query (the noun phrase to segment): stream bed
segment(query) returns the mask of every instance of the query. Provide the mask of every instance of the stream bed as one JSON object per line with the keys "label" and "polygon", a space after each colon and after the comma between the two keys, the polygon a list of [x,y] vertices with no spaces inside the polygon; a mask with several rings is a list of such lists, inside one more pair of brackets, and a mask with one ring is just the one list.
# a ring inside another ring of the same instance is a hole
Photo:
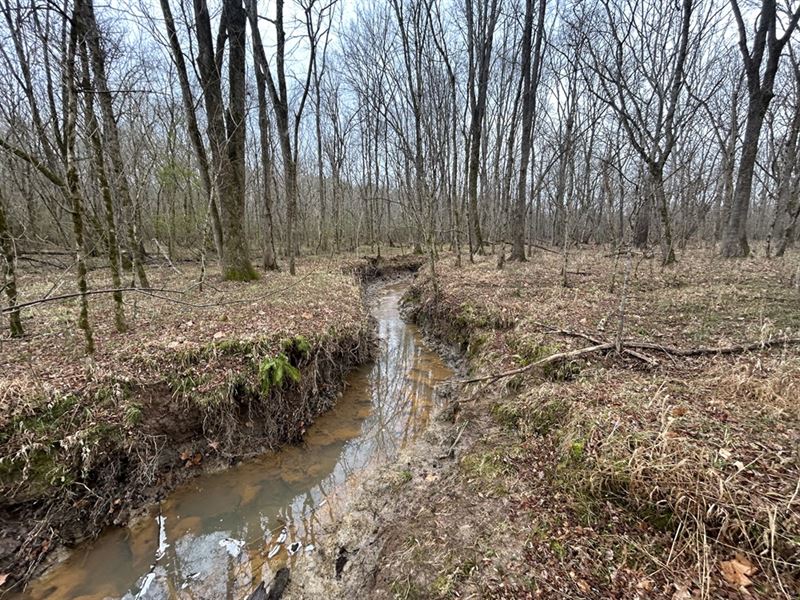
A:
{"label": "stream bed", "polygon": [[355,483],[374,466],[388,461],[425,431],[434,408],[434,386],[453,375],[442,359],[425,345],[416,327],[402,321],[398,303],[407,284],[400,282],[376,288],[373,311],[381,344],[377,360],[350,373],[342,396],[334,408],[316,420],[301,444],[240,463],[229,470],[202,474],[174,490],[148,517],[127,528],[112,528],[95,540],[73,550],[68,558],[31,583],[18,600],[93,600],[116,599],[132,600],[244,598],[260,580],[270,581],[277,569],[313,553],[324,524],[337,520]]}

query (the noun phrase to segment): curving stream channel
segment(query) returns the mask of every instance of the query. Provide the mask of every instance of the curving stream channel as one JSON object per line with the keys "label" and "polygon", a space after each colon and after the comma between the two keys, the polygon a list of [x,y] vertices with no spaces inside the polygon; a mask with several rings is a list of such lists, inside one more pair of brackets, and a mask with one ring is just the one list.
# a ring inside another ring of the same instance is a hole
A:
{"label": "curving stream channel", "polygon": [[406,284],[393,282],[377,290],[374,312],[382,345],[377,360],[352,372],[338,404],[310,427],[303,444],[239,464],[229,470],[199,476],[172,492],[150,516],[131,528],[113,528],[96,540],[73,551],[67,559],[30,584],[20,600],[181,599],[244,598],[262,578],[269,582],[276,570],[313,552],[324,523],[337,519],[354,482],[373,465],[388,461],[426,429],[434,404],[434,386],[453,374],[440,357],[425,346],[415,326],[403,322],[397,306]]}

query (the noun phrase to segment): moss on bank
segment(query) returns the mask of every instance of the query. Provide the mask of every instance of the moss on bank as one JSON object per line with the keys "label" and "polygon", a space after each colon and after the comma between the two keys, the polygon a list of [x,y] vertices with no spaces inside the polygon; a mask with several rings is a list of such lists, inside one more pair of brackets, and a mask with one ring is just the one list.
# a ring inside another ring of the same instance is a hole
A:
{"label": "moss on bank", "polygon": [[[37,311],[29,329],[38,334],[17,342],[2,359],[0,434],[0,573],[10,573],[6,586],[26,579],[59,543],[76,543],[112,523],[124,524],[132,510],[150,502],[203,465],[228,464],[241,455],[249,455],[300,439],[315,417],[332,406],[349,370],[369,360],[375,350],[373,322],[363,303],[358,261],[348,265],[349,272],[299,263],[299,276],[271,275],[269,279],[242,285],[210,280],[204,293],[195,288],[178,296],[179,302],[149,296],[128,298],[130,333],[122,337],[101,317],[96,325],[98,353],[89,363],[75,350],[69,315],[59,307],[51,312]],[[152,277],[156,286],[178,289],[191,282],[160,272]],[[373,271],[377,265],[361,260],[360,269]],[[390,260],[382,268],[394,268]]]}

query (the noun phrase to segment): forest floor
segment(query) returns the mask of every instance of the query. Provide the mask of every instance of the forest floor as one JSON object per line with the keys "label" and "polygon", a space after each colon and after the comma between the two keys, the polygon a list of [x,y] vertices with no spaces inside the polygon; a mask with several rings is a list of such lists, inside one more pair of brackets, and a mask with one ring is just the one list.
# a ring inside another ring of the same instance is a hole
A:
{"label": "forest floor", "polygon": [[[526,264],[510,263],[498,271],[495,257],[481,257],[457,270],[449,256],[438,263],[436,292],[429,273],[421,272],[408,295],[410,315],[442,343],[458,349],[466,361],[467,380],[518,370],[522,372],[444,389],[440,417],[425,439],[364,485],[316,558],[293,573],[290,598],[537,598],[799,598],[800,589],[800,346],[779,342],[800,333],[800,293],[794,281],[799,259],[723,261],[704,251],[685,252],[677,266],[661,270],[656,260],[633,257],[625,285],[626,258],[608,257],[599,249],[572,255],[567,288],[562,285],[559,255],[539,252]],[[544,361],[553,354],[616,341],[623,288],[626,296],[623,341],[654,344],[622,354],[607,348],[555,362]],[[686,356],[675,350],[727,347],[750,342],[764,343],[753,351],[707,352]]]}
{"label": "forest floor", "polygon": [[[222,282],[214,268],[208,273],[202,290],[197,284],[199,271],[196,264],[178,264],[179,271],[150,267],[151,290],[125,294],[128,332],[115,332],[111,294],[92,295],[89,309],[97,350],[91,358],[84,355],[82,332],[77,328],[78,302],[76,298],[36,305],[23,311],[24,339],[11,339],[4,330],[0,338],[0,586],[7,588],[34,575],[58,545],[79,543],[109,524],[125,524],[133,512],[205,467],[214,468],[300,438],[314,417],[332,405],[349,369],[370,359],[374,351],[374,325],[364,304],[362,280],[392,269],[406,270],[420,266],[421,258],[411,257],[379,264],[361,259],[302,259],[296,276],[274,272],[248,284]],[[18,284],[22,303],[72,292],[72,275],[47,269],[20,273]],[[105,268],[90,271],[89,288],[97,290],[112,287]]]}

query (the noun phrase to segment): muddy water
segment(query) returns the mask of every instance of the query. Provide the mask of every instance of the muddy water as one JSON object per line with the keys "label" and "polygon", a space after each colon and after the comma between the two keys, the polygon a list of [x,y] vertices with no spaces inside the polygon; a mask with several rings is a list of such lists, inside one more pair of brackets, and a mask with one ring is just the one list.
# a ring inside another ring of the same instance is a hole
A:
{"label": "muddy water", "polygon": [[197,477],[171,494],[150,517],[131,528],[111,530],[90,545],[80,548],[42,578],[32,583],[21,599],[163,599],[172,598],[201,599],[238,598],[246,596],[261,579],[269,580],[278,568],[313,553],[323,523],[336,519],[352,485],[374,465],[389,459],[425,429],[433,408],[433,386],[453,374],[436,354],[425,347],[415,327],[402,321],[397,306],[404,286],[393,283],[380,290],[374,312],[383,346],[376,362],[358,369],[348,377],[347,388],[335,408],[318,419],[309,429],[303,444],[247,462],[229,470]]}

